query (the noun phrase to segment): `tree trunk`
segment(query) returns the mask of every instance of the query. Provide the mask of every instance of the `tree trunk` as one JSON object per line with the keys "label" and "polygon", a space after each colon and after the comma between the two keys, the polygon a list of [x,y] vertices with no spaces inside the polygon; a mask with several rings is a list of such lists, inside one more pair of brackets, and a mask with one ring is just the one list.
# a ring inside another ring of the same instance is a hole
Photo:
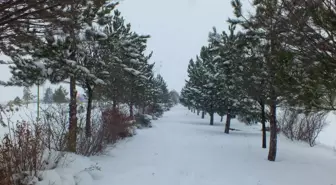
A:
{"label": "tree trunk", "polygon": [[41,121],[40,120],[40,86],[41,85],[37,84],[37,122]]}
{"label": "tree trunk", "polygon": [[199,116],[200,115],[200,111],[198,109],[197,111],[197,115]]}
{"label": "tree trunk", "polygon": [[269,147],[268,160],[271,161],[275,161],[277,152],[277,131],[276,114],[276,105],[275,101],[273,101],[270,106],[270,141]]}
{"label": "tree trunk", "polygon": [[202,111],[202,119],[206,118],[205,117],[205,111]]}
{"label": "tree trunk", "polygon": [[229,134],[230,129],[231,117],[231,111],[229,108],[226,116],[225,132],[227,134]]}
{"label": "tree trunk", "polygon": [[133,103],[130,103],[129,108],[130,114],[130,116],[133,120],[134,115],[133,108]]}
{"label": "tree trunk", "polygon": [[214,113],[210,113],[210,125],[214,125]]}
{"label": "tree trunk", "polygon": [[266,132],[266,122],[265,107],[264,103],[261,99],[260,103],[261,107],[261,116],[262,132],[262,148],[267,148],[267,140],[266,135],[267,137]]}
{"label": "tree trunk", "polygon": [[145,114],[146,112],[146,105],[144,104],[143,103],[142,114]]}
{"label": "tree trunk", "polygon": [[76,78],[73,76],[71,76],[70,79],[70,100],[69,109],[70,107],[69,116],[69,124],[68,143],[68,150],[71,152],[76,152],[76,148],[77,132],[77,106],[76,97],[77,93],[76,86]]}
{"label": "tree trunk", "polygon": [[113,105],[113,110],[116,110],[117,106],[117,104],[116,100],[113,100],[113,104],[112,107]]}
{"label": "tree trunk", "polygon": [[89,84],[87,84],[87,95],[88,99],[87,106],[86,118],[85,133],[87,138],[91,137],[91,121],[92,105],[93,93],[93,89],[91,88]]}
{"label": "tree trunk", "polygon": [[221,118],[220,122],[223,122],[223,116],[221,116]]}

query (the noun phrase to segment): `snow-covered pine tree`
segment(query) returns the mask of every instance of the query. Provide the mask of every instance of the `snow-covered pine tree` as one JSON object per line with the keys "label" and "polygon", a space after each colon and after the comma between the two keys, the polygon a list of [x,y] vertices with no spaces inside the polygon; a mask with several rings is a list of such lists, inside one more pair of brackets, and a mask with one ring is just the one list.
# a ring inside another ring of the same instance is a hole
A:
{"label": "snow-covered pine tree", "polygon": [[147,92],[150,93],[151,98],[150,98],[148,103],[150,112],[154,113],[156,116],[160,116],[164,113],[162,112],[169,110],[170,106],[169,105],[169,96],[168,89],[166,83],[162,77],[161,75],[157,75],[157,76],[151,79],[151,83],[150,90]]}
{"label": "snow-covered pine tree", "polygon": [[77,26],[71,24],[70,18],[67,10],[65,9],[68,7],[77,4],[81,2],[80,0],[71,1],[65,0],[41,0],[43,1],[28,0],[23,1],[17,0],[5,1],[0,1],[0,51],[6,55],[12,56],[13,52],[18,52],[16,48],[24,43],[28,46],[28,45],[32,46],[36,40],[36,36],[42,33],[47,29],[54,27],[70,27]]}
{"label": "snow-covered pine tree", "polygon": [[159,97],[159,102],[157,102],[163,105],[168,108],[170,108],[170,99],[169,94],[168,87],[165,81],[161,75],[157,75],[156,78],[158,88],[160,92]]}
{"label": "snow-covered pine tree", "polygon": [[235,33],[235,25],[230,25],[228,31],[229,29],[229,34],[223,31],[220,35],[216,30],[215,27],[212,32],[209,33],[209,42],[212,47],[210,50],[215,56],[214,61],[212,61],[216,63],[217,71],[218,71],[217,78],[221,79],[217,87],[221,89],[218,95],[224,99],[218,102],[221,102],[220,109],[220,115],[226,113],[225,133],[229,133],[230,128],[230,124],[232,115],[235,115],[242,111],[242,109],[247,97],[243,93],[244,88],[243,84],[244,80],[244,76],[243,76],[245,72],[244,68],[243,57],[241,50],[241,43],[244,42],[241,32]]}
{"label": "snow-covered pine tree", "polygon": [[182,90],[181,96],[182,96],[181,100],[184,104],[186,106],[190,109],[199,109],[204,111],[205,110],[203,106],[202,108],[201,100],[202,96],[201,95],[201,91],[198,90],[193,82],[197,75],[196,71],[196,65],[193,59],[192,58],[189,62],[188,69],[188,74],[189,80],[186,81],[186,85],[185,86]]}
{"label": "snow-covered pine tree", "polygon": [[151,57],[151,54],[147,56],[145,55],[147,39],[150,37],[147,35],[139,35],[135,33],[132,33],[129,38],[129,42],[124,44],[122,54],[122,58],[124,67],[123,69],[128,73],[125,73],[128,79],[126,83],[127,89],[126,93],[127,99],[129,105],[131,110],[133,109],[132,107],[137,104],[140,105],[138,101],[143,93],[146,87],[146,83],[148,83],[148,78],[150,78],[152,74],[151,70],[153,66],[149,65],[148,61]]}
{"label": "snow-covered pine tree", "polygon": [[49,87],[48,87],[45,92],[43,99],[43,102],[49,104],[53,102],[53,92],[51,88]]}
{"label": "snow-covered pine tree", "polygon": [[209,47],[202,46],[200,54],[200,57],[196,57],[196,60],[200,62],[202,67],[201,66],[201,71],[203,71],[203,75],[199,78],[202,78],[201,91],[203,95],[203,100],[202,102],[206,112],[208,112],[210,116],[210,125],[214,125],[214,116],[217,111],[219,106],[218,102],[220,101],[217,101],[223,97],[218,96],[220,90],[218,85],[220,81],[217,77],[217,72],[216,65],[213,61],[215,56],[212,52],[209,51]]}
{"label": "snow-covered pine tree", "polygon": [[67,97],[68,93],[65,88],[61,85],[61,86],[58,87],[60,88],[55,89],[54,93],[52,95],[52,101],[56,103],[66,103],[67,101]]}
{"label": "snow-covered pine tree", "polygon": [[[97,13],[99,18],[98,19],[99,25],[91,28],[91,32],[101,32],[103,31],[102,35],[105,34],[106,38],[102,39],[93,35],[89,33],[86,33],[86,39],[81,43],[83,50],[81,53],[83,60],[79,61],[80,66],[82,66],[89,70],[89,73],[94,75],[94,78],[83,71],[79,72],[77,79],[78,83],[86,92],[87,97],[88,101],[87,103],[86,118],[86,124],[85,129],[86,137],[91,137],[91,116],[92,104],[94,96],[95,88],[106,84],[106,80],[112,71],[108,71],[115,66],[117,62],[110,59],[115,51],[110,47],[106,47],[106,44],[109,40],[109,38],[114,36],[113,32],[109,32],[108,29],[109,25],[113,24],[114,18],[108,14],[112,13],[111,12],[113,7],[102,7],[102,10]],[[105,57],[108,52],[109,57]],[[117,42],[121,42],[119,39]]]}
{"label": "snow-covered pine tree", "polygon": [[264,46],[259,35],[252,32],[248,32],[243,36],[244,44],[241,48],[242,58],[244,70],[242,84],[244,97],[246,98],[244,102],[241,107],[240,116],[247,124],[251,124],[259,121],[262,125],[262,148],[266,148],[266,121],[268,121],[268,116],[265,108],[267,97],[267,87],[265,82],[267,81],[267,73],[264,71],[267,71],[265,63],[265,59],[262,54],[262,51]]}
{"label": "snow-covered pine tree", "polygon": [[22,104],[22,100],[17,96],[13,101],[13,104],[19,106]]}
{"label": "snow-covered pine tree", "polygon": [[172,100],[173,100],[174,104],[175,105],[179,103],[180,96],[178,92],[175,90],[171,90],[169,93]]}
{"label": "snow-covered pine tree", "polygon": [[218,109],[218,97],[217,95],[219,90],[217,85],[219,81],[216,77],[217,72],[216,71],[215,63],[213,62],[214,56],[209,50],[209,47],[201,47],[200,55],[196,57],[195,62],[191,59],[188,68],[188,73],[189,79],[186,83],[185,90],[184,88],[183,96],[184,102],[188,102],[192,109],[201,110],[209,113],[210,117],[210,125],[214,125],[214,115]]}
{"label": "snow-covered pine tree", "polygon": [[131,31],[131,25],[126,23],[120,12],[116,10],[113,16],[113,21],[109,23],[104,32],[109,37],[105,40],[101,41],[102,49],[102,58],[110,63],[109,68],[110,74],[107,79],[108,87],[104,90],[107,98],[113,101],[114,106],[122,102],[130,105],[130,111],[133,115],[133,105],[142,106],[144,99],[147,95],[145,95],[148,90],[147,86],[150,84],[150,80],[152,76],[152,69],[155,64],[148,64],[152,54],[146,55],[145,53],[147,46],[148,35],[140,35]]}
{"label": "snow-covered pine tree", "polygon": [[195,78],[196,80],[198,78],[200,73],[197,73],[197,66],[193,59],[192,58],[189,62],[188,69],[188,74],[189,80],[186,81],[186,84],[184,88],[184,92],[182,93],[184,101],[188,106],[191,109],[201,109],[205,111],[205,108],[202,103],[203,101],[203,97],[199,87],[195,82]]}
{"label": "snow-covered pine tree", "polygon": [[179,98],[181,104],[186,107],[190,110],[192,106],[191,99],[187,96],[189,96],[188,81],[187,81],[185,86],[182,88],[180,96],[180,100]]}
{"label": "snow-covered pine tree", "polygon": [[31,91],[29,87],[24,87],[23,91],[23,95],[22,99],[26,105],[26,106],[30,105],[28,104],[31,103],[34,98],[33,93],[32,95]]}
{"label": "snow-covered pine tree", "polygon": [[264,45],[261,51],[261,55],[265,58],[265,73],[267,77],[265,83],[267,99],[266,104],[269,105],[270,115],[270,144],[268,158],[269,161],[275,161],[277,150],[277,132],[276,109],[281,100],[282,91],[280,91],[279,85],[284,82],[284,72],[285,68],[284,65],[287,61],[285,59],[287,55],[285,50],[286,46],[282,42],[282,35],[285,31],[283,28],[281,16],[284,10],[281,0],[255,0],[253,3],[256,9],[256,13],[247,18],[243,16],[241,0],[233,0],[232,4],[234,8],[234,12],[237,18],[229,20],[231,23],[240,25],[248,32],[258,34],[262,39],[261,41]]}
{"label": "snow-covered pine tree", "polygon": [[115,10],[111,22],[105,27],[104,32],[107,36],[107,39],[101,40],[98,42],[101,47],[100,52],[100,56],[104,62],[109,64],[106,69],[109,71],[109,75],[105,79],[106,85],[109,87],[107,88],[100,87],[98,92],[101,98],[113,102],[113,106],[115,109],[118,104],[123,102],[123,97],[125,90],[124,84],[127,80],[125,77],[125,72],[123,62],[121,59],[122,57],[122,53],[123,43],[128,43],[129,37],[130,32],[131,32],[130,28],[130,24],[125,24],[125,21],[121,14],[118,10]]}

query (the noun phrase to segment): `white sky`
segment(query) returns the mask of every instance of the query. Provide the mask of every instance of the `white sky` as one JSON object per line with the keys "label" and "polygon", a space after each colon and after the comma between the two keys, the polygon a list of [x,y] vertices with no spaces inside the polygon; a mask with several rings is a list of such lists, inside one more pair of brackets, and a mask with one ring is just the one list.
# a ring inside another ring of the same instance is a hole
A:
{"label": "white sky", "polygon": [[[152,61],[156,63],[155,72],[161,74],[167,82],[169,89],[173,89],[180,91],[184,84],[187,77],[187,68],[190,58],[194,58],[199,52],[201,47],[206,44],[209,31],[215,26],[218,31],[227,30],[228,25],[226,21],[229,17],[233,17],[233,10],[231,6],[231,0],[123,0],[118,7],[127,22],[131,23],[133,30],[139,33],[148,34],[152,36],[148,43],[148,49],[154,51]],[[0,102],[6,101],[13,99],[17,96],[22,97],[22,88],[15,87],[5,88],[0,86]],[[0,65],[0,79],[6,81],[10,76],[9,70],[6,66]],[[243,9],[250,7],[248,0],[242,0],[243,4]],[[42,93],[50,85],[46,83],[41,89]],[[36,87],[33,87],[31,92],[36,93]]]}

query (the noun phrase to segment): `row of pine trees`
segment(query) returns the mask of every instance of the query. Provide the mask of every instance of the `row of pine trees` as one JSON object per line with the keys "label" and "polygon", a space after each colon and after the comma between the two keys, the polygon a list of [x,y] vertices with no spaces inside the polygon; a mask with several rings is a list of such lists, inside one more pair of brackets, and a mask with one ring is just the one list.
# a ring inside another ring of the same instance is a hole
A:
{"label": "row of pine trees", "polygon": [[229,27],[227,32],[219,32],[214,28],[209,34],[208,43],[201,48],[200,54],[189,62],[188,70],[189,78],[181,93],[181,102],[189,108],[210,113],[210,124],[213,124],[213,119],[215,112],[221,116],[226,115],[225,133],[229,133],[231,117],[237,115],[247,123],[261,122],[263,130],[262,148],[266,148],[266,122],[270,123],[270,140],[268,160],[275,161],[277,148],[277,107],[288,107],[306,112],[331,111],[336,110],[335,104],[336,86],[336,56],[336,31],[335,12],[336,6],[335,1],[325,0],[302,0],[298,1],[288,0],[254,0],[252,4],[255,12],[250,14],[242,11],[242,3],[238,0],[231,0],[235,17],[228,20]]}
{"label": "row of pine trees", "polygon": [[[11,61],[2,61],[1,63],[9,66],[13,77],[8,82],[0,81],[3,86],[25,86],[42,85],[48,81],[53,84],[68,83],[70,91],[69,132],[68,151],[76,152],[77,108],[77,86],[85,90],[87,97],[86,134],[90,138],[92,101],[96,99],[107,102],[113,102],[114,107],[122,103],[129,105],[132,117],[134,106],[141,110],[164,105],[169,107],[173,104],[166,83],[162,77],[154,74],[154,63],[149,62],[153,53],[147,53],[147,41],[151,36],[139,34],[133,31],[130,24],[126,23],[119,10],[114,10],[118,3],[114,1],[110,2],[105,0],[85,1],[80,0],[70,1],[45,1],[39,4],[32,0],[27,0],[14,5],[7,0],[0,3],[1,7],[13,7],[6,8],[4,14],[0,13],[0,28],[6,23],[7,31],[0,30],[0,46],[1,52],[10,57]],[[12,30],[12,34],[7,33]]]}

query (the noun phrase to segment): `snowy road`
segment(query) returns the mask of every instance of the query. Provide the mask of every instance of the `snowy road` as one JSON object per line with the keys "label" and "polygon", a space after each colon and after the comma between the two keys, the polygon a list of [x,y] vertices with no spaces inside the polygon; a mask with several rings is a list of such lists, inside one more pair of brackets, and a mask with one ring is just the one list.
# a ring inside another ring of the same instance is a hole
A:
{"label": "snowy road", "polygon": [[229,135],[223,135],[223,125],[208,126],[208,120],[203,120],[199,117],[189,112],[185,108],[178,106],[171,111],[166,113],[163,118],[155,122],[154,128],[150,129],[140,130],[137,136],[119,144],[105,156],[93,159],[99,162],[105,177],[95,184],[100,185],[327,185],[336,184],[336,157],[330,150],[319,148],[310,148],[304,145],[294,144],[287,141],[279,142],[279,153],[277,162],[270,162],[266,160],[267,151],[260,148],[260,132],[254,127],[247,127],[234,121],[233,126],[243,130]]}

